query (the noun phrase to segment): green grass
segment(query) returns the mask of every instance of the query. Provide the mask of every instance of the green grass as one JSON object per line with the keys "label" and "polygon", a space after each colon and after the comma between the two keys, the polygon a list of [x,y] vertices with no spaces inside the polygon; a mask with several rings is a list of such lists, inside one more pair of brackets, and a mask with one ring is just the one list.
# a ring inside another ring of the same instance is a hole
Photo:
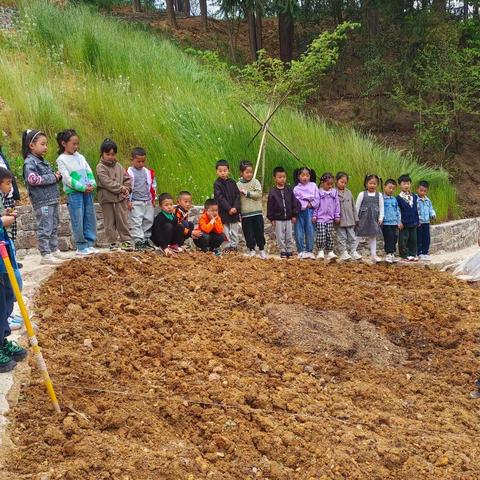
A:
{"label": "green grass", "polygon": [[[120,147],[119,160],[127,165],[129,150],[138,144],[146,148],[150,165],[157,171],[159,190],[174,193],[181,189],[190,189],[194,194],[196,203],[200,203],[212,193],[211,185],[215,178],[214,163],[217,158],[229,158],[235,177],[239,161],[244,158],[255,160],[259,139],[248,149],[247,145],[257,126],[239,105],[245,94],[226,74],[207,69],[170,42],[135,27],[102,17],[85,7],[72,7],[60,11],[44,0],[23,3],[22,11],[23,23],[17,35],[0,38],[0,95],[6,106],[0,110],[0,123],[8,135],[7,142],[12,153],[18,155],[20,134],[24,128],[41,128],[49,133],[51,145],[48,158],[53,161],[55,157],[54,133],[65,128],[76,128],[80,135],[81,151],[93,165],[97,164],[99,143],[107,136],[116,140]],[[351,189],[357,193],[367,172],[374,172],[386,179],[409,171],[415,180],[426,179],[431,182],[431,195],[440,219],[457,215],[455,190],[446,172],[421,166],[410,156],[382,147],[372,139],[350,129],[332,127],[318,119],[304,116],[300,112],[284,109],[278,113],[271,127],[305,162],[319,172],[345,170],[351,175]],[[299,164],[272,140],[267,146],[267,173],[276,165],[284,165],[290,172]],[[264,115],[267,107],[256,104],[255,109]],[[271,184],[269,174],[266,185]]]}

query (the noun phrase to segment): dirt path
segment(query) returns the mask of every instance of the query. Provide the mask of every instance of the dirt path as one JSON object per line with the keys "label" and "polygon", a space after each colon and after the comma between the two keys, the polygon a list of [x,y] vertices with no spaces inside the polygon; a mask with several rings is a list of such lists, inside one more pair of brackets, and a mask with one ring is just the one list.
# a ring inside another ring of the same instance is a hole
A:
{"label": "dirt path", "polygon": [[91,479],[303,479],[475,479],[480,478],[478,404],[468,397],[478,366],[479,289],[439,272],[412,267],[348,265],[250,260],[240,257],[217,258],[194,255],[173,262],[152,254],[130,255],[114,254],[73,261],[59,268],[43,286],[37,302],[40,340],[63,406],[63,414],[54,416],[38,377],[22,389],[18,405],[13,408],[11,437],[16,446],[10,452],[5,471],[6,478]]}

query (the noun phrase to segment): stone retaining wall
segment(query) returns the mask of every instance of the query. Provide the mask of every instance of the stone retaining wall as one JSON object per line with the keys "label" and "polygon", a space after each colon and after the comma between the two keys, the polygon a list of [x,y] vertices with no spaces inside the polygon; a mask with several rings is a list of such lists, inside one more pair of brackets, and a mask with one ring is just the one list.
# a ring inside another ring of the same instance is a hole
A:
{"label": "stone retaining wall", "polygon": [[[444,251],[454,251],[476,245],[480,236],[480,217],[449,222],[432,226],[431,232],[432,240],[431,253],[438,253]],[[17,208],[18,214],[18,236],[16,242],[17,251],[20,256],[36,250],[37,246],[36,233],[36,221],[31,206],[22,206]],[[71,235],[67,205],[60,205],[60,214],[59,244],[62,251],[73,249],[73,243]],[[98,233],[98,245],[105,245],[102,209],[96,204]],[[269,252],[276,252],[276,247],[273,230],[270,223],[266,218],[265,223],[265,230]],[[196,221],[201,212],[201,207],[193,207],[190,217],[192,221]],[[365,247],[362,243],[359,248],[363,249]],[[379,243],[379,252],[381,247]]]}

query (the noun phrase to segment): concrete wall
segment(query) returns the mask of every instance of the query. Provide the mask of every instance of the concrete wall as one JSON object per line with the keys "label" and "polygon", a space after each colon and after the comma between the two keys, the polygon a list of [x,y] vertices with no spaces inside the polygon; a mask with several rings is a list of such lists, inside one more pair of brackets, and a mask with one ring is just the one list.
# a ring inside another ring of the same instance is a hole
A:
{"label": "concrete wall", "polygon": [[[480,234],[480,217],[449,222],[432,226],[431,232],[432,236],[432,242],[431,253],[437,253],[444,251],[455,251],[477,244]],[[19,255],[24,255],[38,246],[35,233],[36,221],[30,205],[17,207],[18,215],[18,234],[16,245]],[[60,249],[65,251],[74,248],[70,232],[69,215],[66,205],[60,205],[60,224],[59,233]],[[98,244],[104,244],[105,240],[104,235],[102,210],[97,204]],[[266,219],[265,231],[270,252],[276,252],[273,230],[271,224]],[[198,217],[201,211],[201,207],[194,207],[191,212],[192,222]],[[381,244],[378,246],[380,252]]]}

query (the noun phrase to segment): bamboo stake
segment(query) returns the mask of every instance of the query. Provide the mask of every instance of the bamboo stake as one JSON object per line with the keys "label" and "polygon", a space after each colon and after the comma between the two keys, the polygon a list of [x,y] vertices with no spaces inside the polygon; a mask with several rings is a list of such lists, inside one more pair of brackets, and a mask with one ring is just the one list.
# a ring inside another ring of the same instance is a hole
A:
{"label": "bamboo stake", "polygon": [[[262,160],[263,152],[263,151],[265,147],[266,137],[268,130],[268,124],[264,123],[262,127],[263,130],[262,137],[255,167],[254,174],[253,178],[256,179],[259,166]],[[270,105],[267,117],[269,117],[272,109],[273,104],[270,104]]]}
{"label": "bamboo stake", "polygon": [[24,321],[31,347],[39,369],[41,371],[44,382],[46,388],[54,408],[56,412],[60,412],[59,404],[42,354],[24,301],[9,257],[5,242],[0,242],[0,255],[4,263],[12,287]]}

